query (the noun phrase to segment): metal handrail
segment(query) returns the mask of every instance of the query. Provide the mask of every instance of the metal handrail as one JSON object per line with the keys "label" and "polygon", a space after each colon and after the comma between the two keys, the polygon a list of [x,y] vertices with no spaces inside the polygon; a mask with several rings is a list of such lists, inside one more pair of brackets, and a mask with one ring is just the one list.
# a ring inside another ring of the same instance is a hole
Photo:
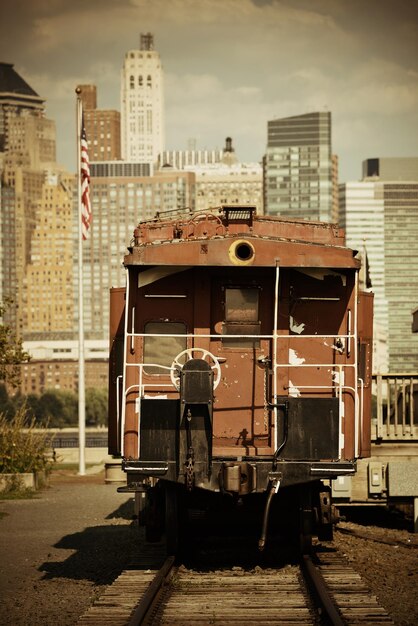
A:
{"label": "metal handrail", "polygon": [[383,374],[374,374],[372,378],[373,384],[372,391],[376,400],[375,411],[372,417],[372,441],[376,442],[389,441],[406,442],[410,443],[418,441],[418,405],[415,396],[418,392],[418,373],[387,373]]}
{"label": "metal handrail", "polygon": [[[355,406],[355,416],[356,432],[358,437],[358,429],[364,418],[363,413],[364,408],[363,397],[363,381],[358,381],[361,388],[360,397],[357,388],[343,383],[341,374],[338,379],[334,380],[328,385],[298,385],[298,389],[306,391],[312,390],[334,391],[339,400],[339,411],[340,451],[342,447],[341,423],[342,417],[341,405],[343,401],[343,394],[348,392],[353,395]],[[143,398],[146,391],[167,390],[167,382],[156,382],[144,381],[145,370],[152,367],[160,369],[162,376],[165,372],[168,376],[174,368],[155,363],[131,362],[125,362],[126,370],[133,367],[138,369],[138,381],[124,390],[125,401],[131,391],[138,390],[138,398]],[[278,371],[282,368],[329,368],[331,379],[336,371],[342,372],[351,369],[356,373],[357,367],[355,363],[324,363],[320,362],[310,363],[292,363],[276,362],[273,367],[273,380],[277,380]],[[228,339],[233,338],[243,338],[268,339],[273,341],[301,339],[312,339],[319,341],[326,339],[351,339],[356,336],[352,334],[337,335],[333,334],[325,335],[280,335],[274,333],[270,335],[244,335],[240,334],[232,335],[227,335]],[[186,337],[195,341],[204,338],[222,339],[225,335],[213,334],[188,334],[171,335],[175,337]],[[129,346],[134,337],[166,337],[166,334],[142,333],[128,333],[127,342]]]}

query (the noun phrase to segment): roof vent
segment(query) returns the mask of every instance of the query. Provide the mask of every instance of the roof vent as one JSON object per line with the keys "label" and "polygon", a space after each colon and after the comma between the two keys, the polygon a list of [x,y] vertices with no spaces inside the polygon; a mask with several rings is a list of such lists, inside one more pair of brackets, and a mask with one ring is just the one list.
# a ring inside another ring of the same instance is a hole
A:
{"label": "roof vent", "polygon": [[251,227],[253,223],[253,217],[256,212],[256,206],[236,206],[223,206],[222,208],[225,215],[226,220],[227,224],[234,222],[246,223]]}

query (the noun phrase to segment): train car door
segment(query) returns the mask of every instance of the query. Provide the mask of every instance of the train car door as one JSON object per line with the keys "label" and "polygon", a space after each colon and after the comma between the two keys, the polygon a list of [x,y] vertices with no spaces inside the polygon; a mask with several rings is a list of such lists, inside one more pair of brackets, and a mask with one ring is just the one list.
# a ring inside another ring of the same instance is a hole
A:
{"label": "train car door", "polygon": [[175,424],[175,412],[172,406],[176,405],[178,392],[172,382],[171,367],[176,355],[188,348],[188,333],[193,332],[193,270],[175,272],[171,269],[152,269],[139,275],[133,273],[128,321],[128,331],[126,375],[126,399],[125,444],[124,454],[133,458],[142,457],[146,451],[146,445],[138,438],[139,431],[147,428],[155,419],[154,414],[159,412],[162,421],[166,419]]}
{"label": "train car door", "polygon": [[223,276],[215,276],[212,285],[212,300],[211,319],[212,333],[216,333],[217,337],[211,339],[210,349],[221,363],[221,380],[215,392],[213,433],[214,437],[214,454],[250,455],[272,454],[271,427],[271,417],[267,407],[272,344],[271,338],[264,335],[271,335],[273,322],[273,275],[268,267],[261,270],[224,270]]}

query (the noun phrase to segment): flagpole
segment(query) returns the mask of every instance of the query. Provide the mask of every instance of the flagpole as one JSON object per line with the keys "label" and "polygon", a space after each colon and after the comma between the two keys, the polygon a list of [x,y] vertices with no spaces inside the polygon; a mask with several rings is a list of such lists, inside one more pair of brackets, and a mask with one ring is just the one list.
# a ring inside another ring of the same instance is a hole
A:
{"label": "flagpole", "polygon": [[79,437],[79,475],[85,475],[85,369],[84,340],[83,292],[82,251],[82,243],[83,239],[82,230],[82,207],[81,152],[82,101],[80,95],[82,90],[78,87],[76,88],[77,100],[76,116],[77,130],[77,172],[78,208],[77,218],[78,224],[78,334],[79,338],[78,343],[79,370],[78,383],[78,415]]}

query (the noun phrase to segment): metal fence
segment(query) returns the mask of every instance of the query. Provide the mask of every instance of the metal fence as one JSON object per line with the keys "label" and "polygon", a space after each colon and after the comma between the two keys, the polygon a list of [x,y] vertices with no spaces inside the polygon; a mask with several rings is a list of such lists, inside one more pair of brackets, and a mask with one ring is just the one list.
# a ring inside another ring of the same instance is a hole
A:
{"label": "metal fence", "polygon": [[381,374],[373,376],[373,396],[375,400],[374,411],[372,418],[372,441],[383,441],[418,442],[418,374]]}
{"label": "metal fence", "polygon": [[[58,435],[50,438],[50,443],[51,447],[55,449],[70,448],[79,448],[79,439],[77,434],[73,434],[70,436],[64,436]],[[107,435],[103,435],[99,436],[86,436],[85,446],[89,448],[107,448],[108,442]]]}

